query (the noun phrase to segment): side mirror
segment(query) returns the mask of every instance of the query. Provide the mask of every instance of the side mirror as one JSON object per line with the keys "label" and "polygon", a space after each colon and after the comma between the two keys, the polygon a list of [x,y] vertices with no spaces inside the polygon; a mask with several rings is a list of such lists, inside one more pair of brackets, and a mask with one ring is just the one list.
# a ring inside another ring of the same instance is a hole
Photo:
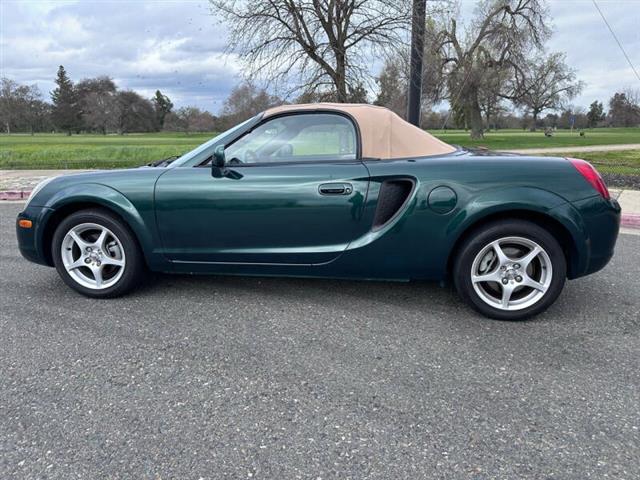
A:
{"label": "side mirror", "polygon": [[224,145],[220,145],[215,148],[213,155],[212,161],[212,165],[222,170],[225,166],[226,162]]}
{"label": "side mirror", "polygon": [[219,145],[214,151],[212,158],[211,165],[211,171],[212,177],[217,178],[229,178],[233,180],[238,180],[244,177],[242,174],[236,171],[226,168],[226,161],[225,150],[223,145]]}

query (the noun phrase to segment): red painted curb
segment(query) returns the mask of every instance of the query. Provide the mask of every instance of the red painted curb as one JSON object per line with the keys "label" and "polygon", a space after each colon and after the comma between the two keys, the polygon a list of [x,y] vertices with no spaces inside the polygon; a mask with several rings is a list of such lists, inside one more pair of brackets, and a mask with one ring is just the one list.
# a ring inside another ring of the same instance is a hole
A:
{"label": "red painted curb", "polygon": [[628,228],[633,228],[640,229],[640,214],[623,214],[621,220],[621,226]]}
{"label": "red painted curb", "polygon": [[0,200],[26,200],[29,196],[32,190],[11,190],[7,191],[0,191]]}
{"label": "red painted curb", "polygon": [[[0,201],[5,200],[26,200],[29,196],[32,190],[10,190],[8,191],[0,191]],[[621,216],[621,226],[627,228],[640,229],[640,214],[624,214],[624,212]]]}

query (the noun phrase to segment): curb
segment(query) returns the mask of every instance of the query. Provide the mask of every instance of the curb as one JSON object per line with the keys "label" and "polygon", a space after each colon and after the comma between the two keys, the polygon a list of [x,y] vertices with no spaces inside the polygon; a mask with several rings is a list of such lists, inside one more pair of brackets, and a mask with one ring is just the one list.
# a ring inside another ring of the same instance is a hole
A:
{"label": "curb", "polygon": [[[29,196],[32,190],[9,190],[7,191],[0,191],[0,201],[7,201],[26,200]],[[621,214],[621,227],[636,229],[640,229],[640,214]]]}
{"label": "curb", "polygon": [[9,190],[7,191],[0,191],[0,200],[26,200],[29,196],[31,194],[31,190]]}
{"label": "curb", "polygon": [[640,229],[640,214],[623,214],[621,217],[621,226],[623,227],[636,229]]}

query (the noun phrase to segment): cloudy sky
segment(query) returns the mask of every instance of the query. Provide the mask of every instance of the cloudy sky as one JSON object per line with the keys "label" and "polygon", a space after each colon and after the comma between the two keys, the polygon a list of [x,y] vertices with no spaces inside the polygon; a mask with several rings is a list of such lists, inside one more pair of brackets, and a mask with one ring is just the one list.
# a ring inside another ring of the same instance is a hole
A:
{"label": "cloudy sky", "polygon": [[[75,0],[0,0],[0,74],[22,83],[36,83],[45,95],[53,88],[53,79],[58,65],[63,64],[73,80],[106,74],[112,77],[121,88],[129,88],[150,97],[158,88],[170,96],[177,106],[194,105],[217,112],[240,75],[237,58],[225,54],[225,29],[212,17],[206,0]],[[595,99],[606,101],[615,91],[627,87],[640,89],[640,84],[594,6],[591,0],[551,0],[549,4],[554,34],[548,46],[550,50],[567,52],[567,62],[577,70],[579,78],[587,84],[581,96],[573,103],[586,106]],[[636,67],[640,72],[640,0],[597,0],[600,7]],[[463,0],[463,12],[471,12],[476,1]]]}

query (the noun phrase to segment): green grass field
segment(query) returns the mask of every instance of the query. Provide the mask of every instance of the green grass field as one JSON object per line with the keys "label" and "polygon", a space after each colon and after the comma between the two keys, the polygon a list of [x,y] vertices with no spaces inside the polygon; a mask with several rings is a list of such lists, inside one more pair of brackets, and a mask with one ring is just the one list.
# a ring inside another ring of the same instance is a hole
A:
{"label": "green grass field", "polygon": [[585,136],[581,138],[578,131],[560,130],[556,131],[553,137],[546,138],[542,130],[533,132],[518,130],[502,130],[485,134],[485,138],[481,140],[470,140],[468,132],[460,130],[440,131],[429,131],[445,142],[466,147],[484,147],[495,150],[584,146],[640,143],[640,128],[600,128],[598,129],[585,130]]}
{"label": "green grass field", "polygon": [[157,160],[184,153],[216,135],[212,134],[151,133],[147,134],[113,135],[76,135],[70,136],[55,134],[17,135],[0,135],[0,169],[74,168],[112,168],[138,166]]}
{"label": "green grass field", "polygon": [[594,165],[600,173],[607,173],[625,175],[633,175],[640,176],[640,150],[627,150],[623,151],[587,152],[564,153],[560,155],[567,157],[580,158],[588,161]]}
{"label": "green grass field", "polygon": [[[192,134],[172,133],[151,133],[147,134],[111,135],[84,135],[38,134],[33,136],[24,134],[0,135],[0,169],[109,168],[136,166],[183,153],[213,137],[215,133]],[[487,133],[485,139],[478,141],[470,141],[468,133],[460,130],[432,131],[434,135],[448,143],[464,146],[480,146],[492,149],[511,149],[583,146],[632,143],[640,143],[640,128],[605,128],[586,131],[585,137],[580,137],[577,132],[559,131],[551,138],[545,138],[543,132],[524,132],[520,130],[505,130]],[[603,161],[632,162],[635,166],[640,156],[640,150],[628,152],[609,152],[605,155],[596,155],[599,159],[606,157]],[[580,154],[585,157],[591,154]]]}

